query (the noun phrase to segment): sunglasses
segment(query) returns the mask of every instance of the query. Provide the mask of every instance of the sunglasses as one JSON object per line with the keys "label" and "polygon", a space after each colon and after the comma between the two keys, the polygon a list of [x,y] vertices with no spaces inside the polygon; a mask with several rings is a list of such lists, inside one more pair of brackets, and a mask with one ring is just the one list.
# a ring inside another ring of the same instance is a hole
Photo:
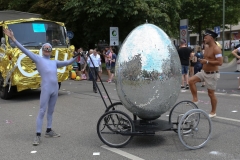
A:
{"label": "sunglasses", "polygon": [[51,52],[52,50],[52,48],[50,47],[48,48],[42,48],[43,51]]}

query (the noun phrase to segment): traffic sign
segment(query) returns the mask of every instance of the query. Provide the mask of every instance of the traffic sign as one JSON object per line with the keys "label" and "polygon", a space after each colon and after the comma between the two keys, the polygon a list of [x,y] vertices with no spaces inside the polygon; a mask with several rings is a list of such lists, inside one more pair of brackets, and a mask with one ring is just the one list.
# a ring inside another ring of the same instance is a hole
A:
{"label": "traffic sign", "polygon": [[181,35],[184,36],[186,35],[186,30],[181,30]]}
{"label": "traffic sign", "polygon": [[74,33],[71,31],[67,31],[67,36],[70,40],[71,39],[74,37]]}
{"label": "traffic sign", "polygon": [[110,27],[110,46],[118,46],[119,44],[119,36],[118,27]]}
{"label": "traffic sign", "polygon": [[218,34],[217,38],[221,37],[220,36],[220,26],[216,26],[215,28],[214,26],[214,32]]}
{"label": "traffic sign", "polygon": [[189,42],[188,27],[188,19],[183,19],[181,20],[180,21],[180,40],[181,40],[186,42],[186,44],[190,44],[188,42]]}

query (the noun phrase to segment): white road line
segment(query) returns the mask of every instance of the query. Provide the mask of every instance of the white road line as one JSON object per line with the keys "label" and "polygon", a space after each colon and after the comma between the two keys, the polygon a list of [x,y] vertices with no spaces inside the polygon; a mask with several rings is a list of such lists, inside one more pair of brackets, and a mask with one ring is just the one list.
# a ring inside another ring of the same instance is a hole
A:
{"label": "white road line", "polygon": [[100,146],[103,148],[118,154],[125,157],[130,159],[133,160],[145,160],[143,159],[128,153],[116,148],[112,148],[105,145],[102,145],[104,146]]}
{"label": "white road line", "polygon": [[[215,118],[216,118],[224,120],[232,121],[236,122],[240,122],[240,120],[234,119],[223,117],[216,116]],[[240,95],[238,94],[231,94],[221,93],[215,92],[215,94],[222,95],[234,96],[239,97]],[[199,93],[206,93],[208,92],[196,91]]]}
{"label": "white road line", "polygon": [[230,96],[240,96],[240,95],[236,94],[230,94]]}
{"label": "white road line", "polygon": [[239,122],[240,122],[240,120],[228,118],[216,116],[215,118],[226,120],[230,121]]}
{"label": "white road line", "polygon": [[[223,93],[215,92],[216,95],[224,95],[231,96],[240,97],[240,94],[235,94]],[[209,92],[205,91],[197,91],[197,93],[201,93],[206,94]],[[191,91],[188,90],[187,90],[180,91],[183,93],[187,93]]]}

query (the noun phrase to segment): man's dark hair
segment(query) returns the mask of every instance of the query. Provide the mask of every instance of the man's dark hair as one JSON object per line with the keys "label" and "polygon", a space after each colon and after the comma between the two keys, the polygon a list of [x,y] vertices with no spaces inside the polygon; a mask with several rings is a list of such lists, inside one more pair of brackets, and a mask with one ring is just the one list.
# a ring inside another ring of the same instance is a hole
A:
{"label": "man's dark hair", "polygon": [[99,52],[100,52],[100,49],[99,48],[95,48],[96,51]]}
{"label": "man's dark hair", "polygon": [[115,54],[116,50],[115,47],[114,49],[113,47],[112,50]]}
{"label": "man's dark hair", "polygon": [[186,44],[186,41],[182,39],[181,38],[180,43],[181,45]]}

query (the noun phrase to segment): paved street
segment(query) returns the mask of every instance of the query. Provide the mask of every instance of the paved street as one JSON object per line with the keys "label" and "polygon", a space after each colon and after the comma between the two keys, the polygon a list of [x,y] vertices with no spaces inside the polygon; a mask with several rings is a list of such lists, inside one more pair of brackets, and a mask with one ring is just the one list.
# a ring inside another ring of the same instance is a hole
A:
{"label": "paved street", "polygon": [[[112,151],[102,143],[97,134],[96,127],[99,118],[104,112],[105,107],[100,95],[92,92],[92,82],[88,81],[78,81],[68,80],[63,83],[59,93],[59,97],[57,102],[53,120],[53,129],[57,132],[61,134],[61,138],[48,138],[42,137],[42,143],[38,146],[32,146],[32,142],[35,134],[35,121],[39,107],[39,99],[40,91],[26,91],[15,95],[13,99],[9,100],[0,100],[0,160],[96,160],[123,160],[127,159],[142,160],[162,160],[171,159],[175,160],[198,159],[206,160],[211,159],[226,159],[231,160],[236,159],[240,159],[240,151],[239,147],[240,141],[239,136],[240,132],[239,127],[240,107],[239,102],[240,92],[238,89],[238,80],[237,78],[240,74],[235,72],[236,68],[235,64],[224,65],[221,70],[221,78],[218,83],[217,92],[218,103],[217,114],[217,118],[212,119],[212,135],[205,147],[197,150],[190,150],[185,148],[180,141],[177,134],[173,131],[157,132],[155,136],[148,136],[134,137],[130,143],[124,147]],[[210,102],[205,88],[202,88],[198,83],[199,107],[208,113],[210,109]],[[114,84],[104,82],[108,92],[113,102],[119,101]],[[182,89],[177,102],[184,100],[191,100],[191,93],[187,90]],[[104,91],[101,86],[101,90],[105,100],[110,104]],[[168,120],[168,112],[161,116],[161,119]],[[42,127],[46,128],[46,119]]]}

